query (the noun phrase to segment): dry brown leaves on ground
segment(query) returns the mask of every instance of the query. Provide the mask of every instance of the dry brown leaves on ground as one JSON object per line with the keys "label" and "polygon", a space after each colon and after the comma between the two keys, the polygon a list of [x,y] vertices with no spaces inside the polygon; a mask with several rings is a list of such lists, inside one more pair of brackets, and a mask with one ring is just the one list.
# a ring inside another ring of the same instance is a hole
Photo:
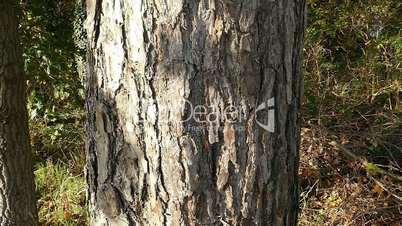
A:
{"label": "dry brown leaves on ground", "polygon": [[301,189],[301,210],[299,221],[300,225],[371,225],[383,225],[400,226],[402,222],[402,183],[395,178],[384,173],[384,171],[375,164],[362,162],[361,159],[352,157],[339,148],[333,145],[335,141],[337,142],[350,148],[358,156],[363,153],[357,150],[363,150],[361,142],[356,142],[331,134],[324,129],[318,128],[302,128],[302,134],[301,155],[300,168],[299,172]]}

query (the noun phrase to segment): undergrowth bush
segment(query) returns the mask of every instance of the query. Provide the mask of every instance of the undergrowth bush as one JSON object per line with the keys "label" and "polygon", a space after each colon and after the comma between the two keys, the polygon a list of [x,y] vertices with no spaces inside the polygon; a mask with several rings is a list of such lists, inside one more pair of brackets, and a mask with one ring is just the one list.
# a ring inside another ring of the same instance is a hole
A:
{"label": "undergrowth bush", "polygon": [[85,162],[84,145],[84,131],[83,127],[84,119],[84,95],[82,79],[80,75],[82,68],[81,64],[84,60],[85,37],[80,36],[83,30],[76,30],[78,23],[82,23],[83,17],[83,11],[79,0],[75,1],[65,0],[58,1],[36,0],[22,0],[23,15],[21,19],[22,43],[24,48],[25,68],[28,78],[28,104],[31,141],[35,163],[35,171],[39,213],[41,225],[87,225],[87,214],[85,196],[86,185],[83,174]]}
{"label": "undergrowth bush", "polygon": [[371,149],[380,149],[385,147],[387,142],[397,142],[394,135],[400,132],[402,121],[402,108],[401,104],[402,90],[402,2],[397,0],[353,0],[329,1],[309,0],[309,25],[306,33],[305,58],[305,93],[306,99],[304,107],[305,118],[308,123],[317,125],[339,131],[358,134],[367,138],[367,142]]}
{"label": "undergrowth bush", "polygon": [[399,225],[402,215],[400,211],[402,192],[398,175],[402,175],[402,13],[402,1],[395,0],[308,0],[309,8],[305,45],[305,99],[303,107],[304,125],[302,131],[301,161],[299,174],[302,187],[300,225]]}

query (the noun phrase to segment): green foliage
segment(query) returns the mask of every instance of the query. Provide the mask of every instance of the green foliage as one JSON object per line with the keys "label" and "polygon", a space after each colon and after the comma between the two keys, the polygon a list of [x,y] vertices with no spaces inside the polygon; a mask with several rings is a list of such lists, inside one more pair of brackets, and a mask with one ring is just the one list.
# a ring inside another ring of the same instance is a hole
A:
{"label": "green foliage", "polygon": [[31,123],[31,142],[34,150],[35,158],[35,162],[40,163],[51,161],[57,164],[63,163],[64,164],[69,165],[69,170],[76,175],[82,174],[85,164],[85,160],[83,142],[84,131],[79,120],[76,124],[67,123],[65,124],[59,123],[49,126],[45,122],[37,121],[35,123]]}
{"label": "green foliage", "polygon": [[[25,68],[29,78],[28,87],[29,94],[28,101],[28,107],[30,114],[30,121],[33,146],[38,161],[57,160],[63,153],[70,152],[76,154],[82,151],[83,135],[82,127],[84,115],[83,109],[84,99],[82,80],[79,74],[77,60],[83,60],[83,47],[75,44],[74,40],[81,38],[74,29],[74,20],[82,20],[82,11],[78,11],[74,1],[68,0],[56,1],[38,0],[22,1],[23,13],[21,25],[22,35],[21,39],[24,45]],[[69,157],[60,160],[68,160]],[[48,159],[50,155],[53,159]]]}
{"label": "green foliage", "polygon": [[[304,157],[309,160],[320,159],[319,166],[328,164],[332,175],[327,178],[320,178],[318,184],[323,183],[328,192],[332,191],[337,196],[342,197],[342,205],[334,208],[335,201],[323,204],[319,189],[311,191],[310,207],[302,210],[300,221],[307,225],[354,225],[369,222],[376,225],[387,225],[384,215],[392,216],[394,210],[387,207],[376,216],[372,213],[382,208],[382,203],[390,202],[378,197],[378,191],[363,191],[371,177],[384,175],[384,169],[400,173],[402,162],[402,142],[401,138],[402,122],[402,0],[308,0],[309,9],[304,52],[305,56],[304,68],[305,72],[305,99],[303,107],[305,126],[315,133],[310,141],[306,141]],[[343,163],[343,159],[339,159],[337,151],[330,147],[326,147],[327,142],[335,139],[348,146],[358,156],[362,156],[370,162],[361,166]],[[384,177],[389,189],[397,187],[397,183]],[[316,148],[316,157],[309,157],[315,153],[312,145],[316,142],[320,144]],[[353,186],[347,185],[351,181],[356,187],[354,192]],[[341,168],[348,174],[342,174]]]}
{"label": "green foliage", "polygon": [[329,128],[333,126],[349,128],[354,123],[364,127],[355,128],[374,133],[386,133],[383,129],[397,130],[401,127],[402,105],[401,107],[402,88],[402,2],[398,0],[344,0],[332,1],[309,0],[309,26],[306,32],[305,59],[305,87],[307,120]]}
{"label": "green foliage", "polygon": [[32,120],[40,120],[44,119],[54,121],[62,120],[65,115],[70,115],[70,111],[76,113],[77,109],[81,109],[84,102],[83,88],[81,79],[78,74],[76,60],[77,54],[82,54],[76,46],[73,39],[74,33],[74,1],[61,1],[31,0],[33,1],[22,1],[23,10],[24,14],[22,18],[21,28],[22,32],[22,42],[24,46],[25,69],[29,77],[28,90],[31,95],[29,99],[29,108]]}
{"label": "green foliage", "polygon": [[30,127],[31,141],[37,168],[35,173],[37,186],[40,222],[44,225],[85,225],[87,218],[85,199],[85,182],[83,178],[83,172],[85,161],[83,144],[84,96],[81,74],[83,70],[85,41],[82,25],[84,17],[81,5],[71,0],[50,1],[46,0],[22,1],[23,14],[21,21],[22,41],[24,48],[25,67],[28,77],[28,108],[30,115]]}
{"label": "green foliage", "polygon": [[366,170],[369,175],[376,176],[380,174],[381,172],[382,174],[382,170],[379,167],[372,163],[368,163],[366,166]]}

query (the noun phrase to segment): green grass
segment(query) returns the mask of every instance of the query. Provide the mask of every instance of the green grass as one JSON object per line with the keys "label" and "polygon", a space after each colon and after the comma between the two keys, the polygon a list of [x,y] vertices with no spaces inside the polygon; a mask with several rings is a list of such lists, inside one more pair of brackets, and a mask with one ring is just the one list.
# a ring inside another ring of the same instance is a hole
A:
{"label": "green grass", "polygon": [[82,175],[74,176],[69,170],[69,168],[60,164],[55,164],[49,161],[44,164],[39,164],[35,172],[37,193],[39,194],[38,203],[40,225],[62,225],[68,226],[87,225],[88,213],[87,215],[85,196],[86,184]]}

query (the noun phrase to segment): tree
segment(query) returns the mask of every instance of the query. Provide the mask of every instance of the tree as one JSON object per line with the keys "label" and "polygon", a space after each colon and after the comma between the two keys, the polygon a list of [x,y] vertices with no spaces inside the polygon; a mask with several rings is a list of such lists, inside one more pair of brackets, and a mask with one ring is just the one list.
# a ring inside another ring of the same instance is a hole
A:
{"label": "tree", "polygon": [[14,225],[18,226],[33,225],[37,225],[37,219],[35,193],[33,171],[28,132],[26,101],[25,90],[26,82],[23,70],[22,52],[18,40],[17,27],[18,29],[17,8],[18,1],[10,0],[0,1],[0,173],[0,225]]}
{"label": "tree", "polygon": [[88,164],[87,169],[90,209],[93,225],[295,225],[297,220],[298,199],[297,178],[300,117],[299,113],[302,89],[301,60],[305,19],[305,0],[259,0],[239,1],[221,0],[133,1],[123,0],[115,2],[88,0],[87,5],[87,30],[89,42],[87,90],[87,154]]}

